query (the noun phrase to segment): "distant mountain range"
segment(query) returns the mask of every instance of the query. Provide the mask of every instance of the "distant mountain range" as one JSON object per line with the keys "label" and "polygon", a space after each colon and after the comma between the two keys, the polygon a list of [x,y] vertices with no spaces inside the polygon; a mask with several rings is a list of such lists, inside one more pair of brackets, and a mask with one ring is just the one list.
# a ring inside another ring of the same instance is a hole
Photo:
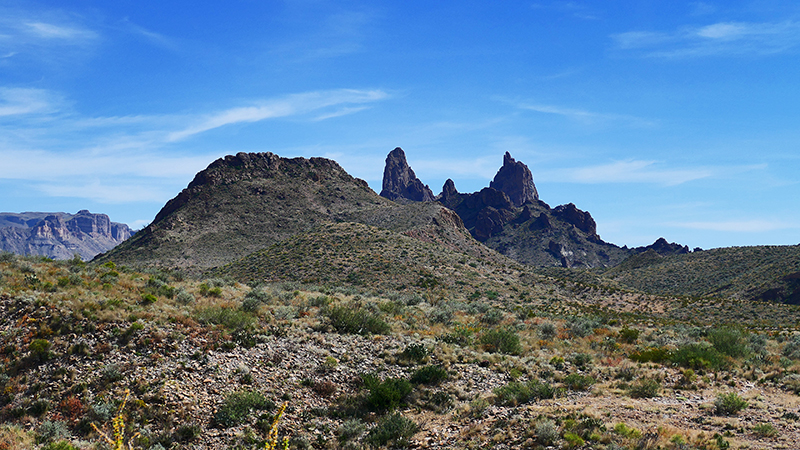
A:
{"label": "distant mountain range", "polygon": [[88,261],[98,254],[107,251],[130,237],[133,233],[127,225],[110,221],[108,215],[91,213],[87,210],[81,210],[76,214],[35,212],[13,213],[0,213],[0,250],[22,255],[35,255],[44,256],[54,259],[69,259],[77,255]]}

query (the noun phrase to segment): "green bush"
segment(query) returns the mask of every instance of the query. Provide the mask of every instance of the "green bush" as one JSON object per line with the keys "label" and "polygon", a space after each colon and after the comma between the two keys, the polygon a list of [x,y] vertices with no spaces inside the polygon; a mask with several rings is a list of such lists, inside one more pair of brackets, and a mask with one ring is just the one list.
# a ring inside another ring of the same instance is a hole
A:
{"label": "green bush", "polygon": [[369,392],[366,398],[366,404],[371,410],[380,412],[391,411],[397,408],[404,400],[412,390],[412,385],[408,380],[397,378],[389,378],[383,381],[373,374],[362,375],[365,386]]}
{"label": "green bush", "polygon": [[342,443],[358,438],[366,431],[366,427],[360,419],[348,419],[343,422],[338,429],[338,440]]}
{"label": "green bush", "polygon": [[327,318],[328,322],[337,332],[341,333],[367,335],[368,334],[388,334],[391,330],[390,325],[375,315],[361,308],[355,308],[347,306],[336,306],[332,307],[325,307],[321,313]]}
{"label": "green bush", "polygon": [[743,399],[735,392],[731,392],[726,394],[719,394],[714,403],[717,414],[727,416],[736,414],[749,406],[747,401]]}
{"label": "green bush", "polygon": [[746,356],[750,353],[749,342],[749,334],[745,331],[737,328],[729,327],[723,327],[712,329],[707,332],[707,338],[718,352],[734,358],[741,358]]}
{"label": "green bush", "polygon": [[410,379],[411,383],[418,384],[436,385],[448,379],[449,375],[446,369],[438,365],[428,365],[417,370]]}
{"label": "green bush", "polygon": [[752,427],[752,431],[758,436],[767,438],[770,437],[774,437],[778,435],[778,431],[772,424],[768,423],[760,423]]}
{"label": "green bush", "polygon": [[535,425],[534,430],[537,442],[542,445],[547,446],[551,446],[556,442],[560,435],[558,425],[552,420],[546,418],[538,421]]}
{"label": "green bush", "polygon": [[563,382],[568,389],[575,391],[584,391],[591,387],[591,386],[597,382],[594,378],[588,375],[581,375],[576,373],[572,373],[564,378]]}
{"label": "green bush", "polygon": [[423,344],[413,343],[407,346],[401,354],[401,358],[418,363],[423,362],[429,355],[429,351]]}
{"label": "green bush", "polygon": [[536,380],[532,380],[525,383],[521,382],[511,382],[504,386],[495,389],[496,402],[503,406],[515,406],[526,403],[533,400],[554,398],[554,389],[547,383]]}
{"label": "green bush", "polygon": [[800,335],[795,335],[790,341],[786,342],[782,351],[783,356],[795,360],[800,360]]}
{"label": "green bush", "polygon": [[637,329],[633,329],[626,327],[619,331],[619,340],[625,343],[632,344],[637,342],[641,331]]}
{"label": "green bush", "polygon": [[651,362],[660,363],[669,360],[671,356],[671,354],[669,350],[663,347],[651,347],[641,350],[632,352],[629,356],[631,360],[642,363]]}
{"label": "green bush", "polygon": [[61,440],[63,441],[52,442],[48,444],[41,447],[41,450],[80,450],[69,442]]}
{"label": "green bush", "polygon": [[229,394],[218,409],[213,416],[212,423],[216,426],[226,428],[238,425],[247,420],[252,412],[256,410],[263,410],[274,409],[275,403],[267,399],[260,393],[256,391],[239,391]]}
{"label": "green bush", "polygon": [[548,341],[553,339],[557,334],[557,328],[553,323],[549,322],[544,322],[539,325],[537,330],[540,338]]}
{"label": "green bush", "polygon": [[488,352],[497,352],[507,354],[519,354],[522,350],[519,337],[516,332],[510,329],[503,328],[501,329],[495,329],[486,331],[480,338],[480,342]]}
{"label": "green bush", "polygon": [[233,308],[221,306],[213,306],[197,312],[197,318],[202,323],[209,323],[223,326],[231,331],[244,330],[249,330],[253,328],[257,322],[256,318],[248,312]]}
{"label": "green bush", "polygon": [[44,339],[35,339],[29,343],[29,349],[32,359],[36,361],[43,362],[51,358],[52,355],[50,351],[51,346],[50,342]]}
{"label": "green bush", "polygon": [[628,391],[630,396],[634,398],[651,398],[656,397],[659,395],[661,388],[661,384],[658,380],[650,378],[640,378],[629,387]]}
{"label": "green bush", "polygon": [[705,343],[692,343],[679,348],[670,355],[670,360],[674,363],[678,365],[696,370],[707,370],[711,369],[716,370],[724,369],[728,367],[730,363],[728,359],[713,346]]}
{"label": "green bush", "polygon": [[418,425],[412,420],[404,417],[401,414],[397,413],[390,416],[385,417],[378,422],[376,426],[369,431],[365,441],[374,447],[382,447],[391,444],[392,447],[407,447],[409,444],[409,440],[419,429]]}

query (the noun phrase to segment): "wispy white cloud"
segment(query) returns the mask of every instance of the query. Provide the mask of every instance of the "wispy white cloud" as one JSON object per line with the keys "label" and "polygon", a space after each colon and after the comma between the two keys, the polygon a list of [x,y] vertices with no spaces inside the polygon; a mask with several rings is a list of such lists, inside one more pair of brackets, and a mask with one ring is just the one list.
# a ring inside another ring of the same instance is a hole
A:
{"label": "wispy white cloud", "polygon": [[609,113],[602,113],[585,110],[552,105],[529,103],[522,103],[517,106],[521,109],[542,113],[558,115],[566,117],[570,119],[586,123],[616,122],[635,127],[650,127],[656,125],[655,121],[650,120],[630,115]]}
{"label": "wispy white cloud", "polygon": [[176,39],[149,29],[131,22],[127,17],[122,22],[122,27],[124,31],[136,36],[140,37],[152,45],[173,51],[178,50],[180,47],[178,40]]}
{"label": "wispy white cloud", "polygon": [[18,28],[19,31],[32,37],[47,40],[57,40],[71,42],[81,42],[93,39],[97,37],[97,33],[90,30],[72,25],[65,25],[42,22],[25,22],[23,26]]}
{"label": "wispy white cloud", "polygon": [[[380,90],[364,90],[342,89],[343,90],[323,91],[291,95],[284,98],[262,102],[253,106],[241,107],[234,108],[215,113],[201,119],[181,130],[170,133],[167,140],[171,142],[182,140],[199,133],[232,124],[254,122],[271,119],[303,114],[334,106],[339,106],[349,104],[360,104],[373,102],[387,98],[389,94]],[[328,117],[336,117],[337,113]]]}
{"label": "wispy white cloud", "polygon": [[646,56],[672,58],[682,57],[748,55],[766,55],[784,52],[800,46],[800,22],[788,20],[781,22],[721,22],[700,26],[686,26],[669,32],[633,31],[611,35],[618,49],[639,52]]}
{"label": "wispy white cloud", "polygon": [[67,183],[45,183],[34,185],[34,188],[46,195],[53,197],[70,197],[86,199],[100,203],[109,204],[115,204],[145,202],[163,202],[175,194],[167,188],[159,189],[149,184],[120,184],[97,181],[86,183],[75,184]]}
{"label": "wispy white cloud", "polygon": [[627,160],[593,166],[569,168],[546,171],[542,171],[538,178],[545,181],[552,181],[590,184],[607,183],[638,183],[657,184],[670,186],[682,184],[691,181],[711,177],[716,173],[712,170],[705,168],[673,169],[659,167],[655,161]]}
{"label": "wispy white cloud", "polygon": [[206,166],[217,155],[166,155],[159,152],[141,151],[135,154],[124,147],[115,151],[106,147],[98,150],[51,151],[39,150],[4,150],[3,163],[0,167],[0,178],[5,179],[33,180],[42,181],[59,178],[135,176],[149,178],[177,178],[191,176]]}
{"label": "wispy white cloud", "polygon": [[49,91],[41,89],[29,88],[4,88],[0,87],[0,117],[7,116],[25,115],[39,113],[48,113],[55,110],[60,100],[56,95]]}
{"label": "wispy white cloud", "polygon": [[689,222],[678,222],[668,224],[676,227],[700,230],[727,232],[759,233],[785,229],[793,229],[798,228],[798,225],[779,220],[750,219],[752,220],[707,221]]}
{"label": "wispy white cloud", "polygon": [[45,9],[41,8],[0,6],[0,53],[5,64],[11,64],[20,59],[48,64],[57,63],[61,64],[68,63],[74,64],[77,57],[98,44],[101,40],[100,32],[80,22],[80,17],[68,14],[56,9]]}

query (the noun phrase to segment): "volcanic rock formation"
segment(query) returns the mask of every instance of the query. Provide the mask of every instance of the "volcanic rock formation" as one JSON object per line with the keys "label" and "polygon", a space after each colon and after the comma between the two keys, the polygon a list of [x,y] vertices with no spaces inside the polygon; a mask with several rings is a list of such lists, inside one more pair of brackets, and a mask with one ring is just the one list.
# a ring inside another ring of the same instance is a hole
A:
{"label": "volcanic rock formation", "polygon": [[382,189],[380,196],[396,201],[410,200],[411,201],[434,201],[434,195],[430,188],[422,183],[416,176],[414,172],[408,164],[403,150],[399,146],[388,154],[384,171]]}
{"label": "volcanic rock formation", "polygon": [[503,165],[498,171],[489,187],[490,187],[505,193],[515,206],[521,206],[527,203],[532,203],[538,200],[539,196],[533,181],[533,177],[531,172],[527,166],[511,157],[510,152],[505,152]]}

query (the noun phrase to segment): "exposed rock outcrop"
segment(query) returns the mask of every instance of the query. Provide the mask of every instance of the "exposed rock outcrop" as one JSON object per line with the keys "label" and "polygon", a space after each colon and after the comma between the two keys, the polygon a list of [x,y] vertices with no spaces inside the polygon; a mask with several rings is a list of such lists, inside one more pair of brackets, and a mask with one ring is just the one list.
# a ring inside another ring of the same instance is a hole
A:
{"label": "exposed rock outcrop", "polygon": [[0,250],[23,255],[40,255],[55,259],[71,259],[76,253],[84,260],[92,259],[96,255],[109,250],[130,237],[133,233],[126,224],[112,222],[106,214],[93,214],[86,210],[81,210],[77,214],[59,213],[43,213],[29,212],[17,214],[9,213],[0,213]]}
{"label": "exposed rock outcrop", "polygon": [[539,196],[533,181],[533,177],[531,172],[527,166],[511,157],[510,152],[505,152],[503,165],[498,171],[489,187],[493,188],[505,193],[515,206],[521,206],[527,203],[532,203],[538,200]]}
{"label": "exposed rock outcrop", "polygon": [[639,253],[645,252],[649,250],[652,250],[661,255],[682,254],[689,253],[689,247],[685,245],[681,245],[677,243],[669,243],[665,238],[661,237],[652,244],[648,246],[634,248],[633,251]]}
{"label": "exposed rock outcrop", "polygon": [[384,171],[382,186],[382,190],[380,196],[396,201],[410,200],[411,201],[434,201],[434,195],[430,188],[422,183],[416,176],[414,172],[408,164],[403,150],[399,146],[388,154]]}

